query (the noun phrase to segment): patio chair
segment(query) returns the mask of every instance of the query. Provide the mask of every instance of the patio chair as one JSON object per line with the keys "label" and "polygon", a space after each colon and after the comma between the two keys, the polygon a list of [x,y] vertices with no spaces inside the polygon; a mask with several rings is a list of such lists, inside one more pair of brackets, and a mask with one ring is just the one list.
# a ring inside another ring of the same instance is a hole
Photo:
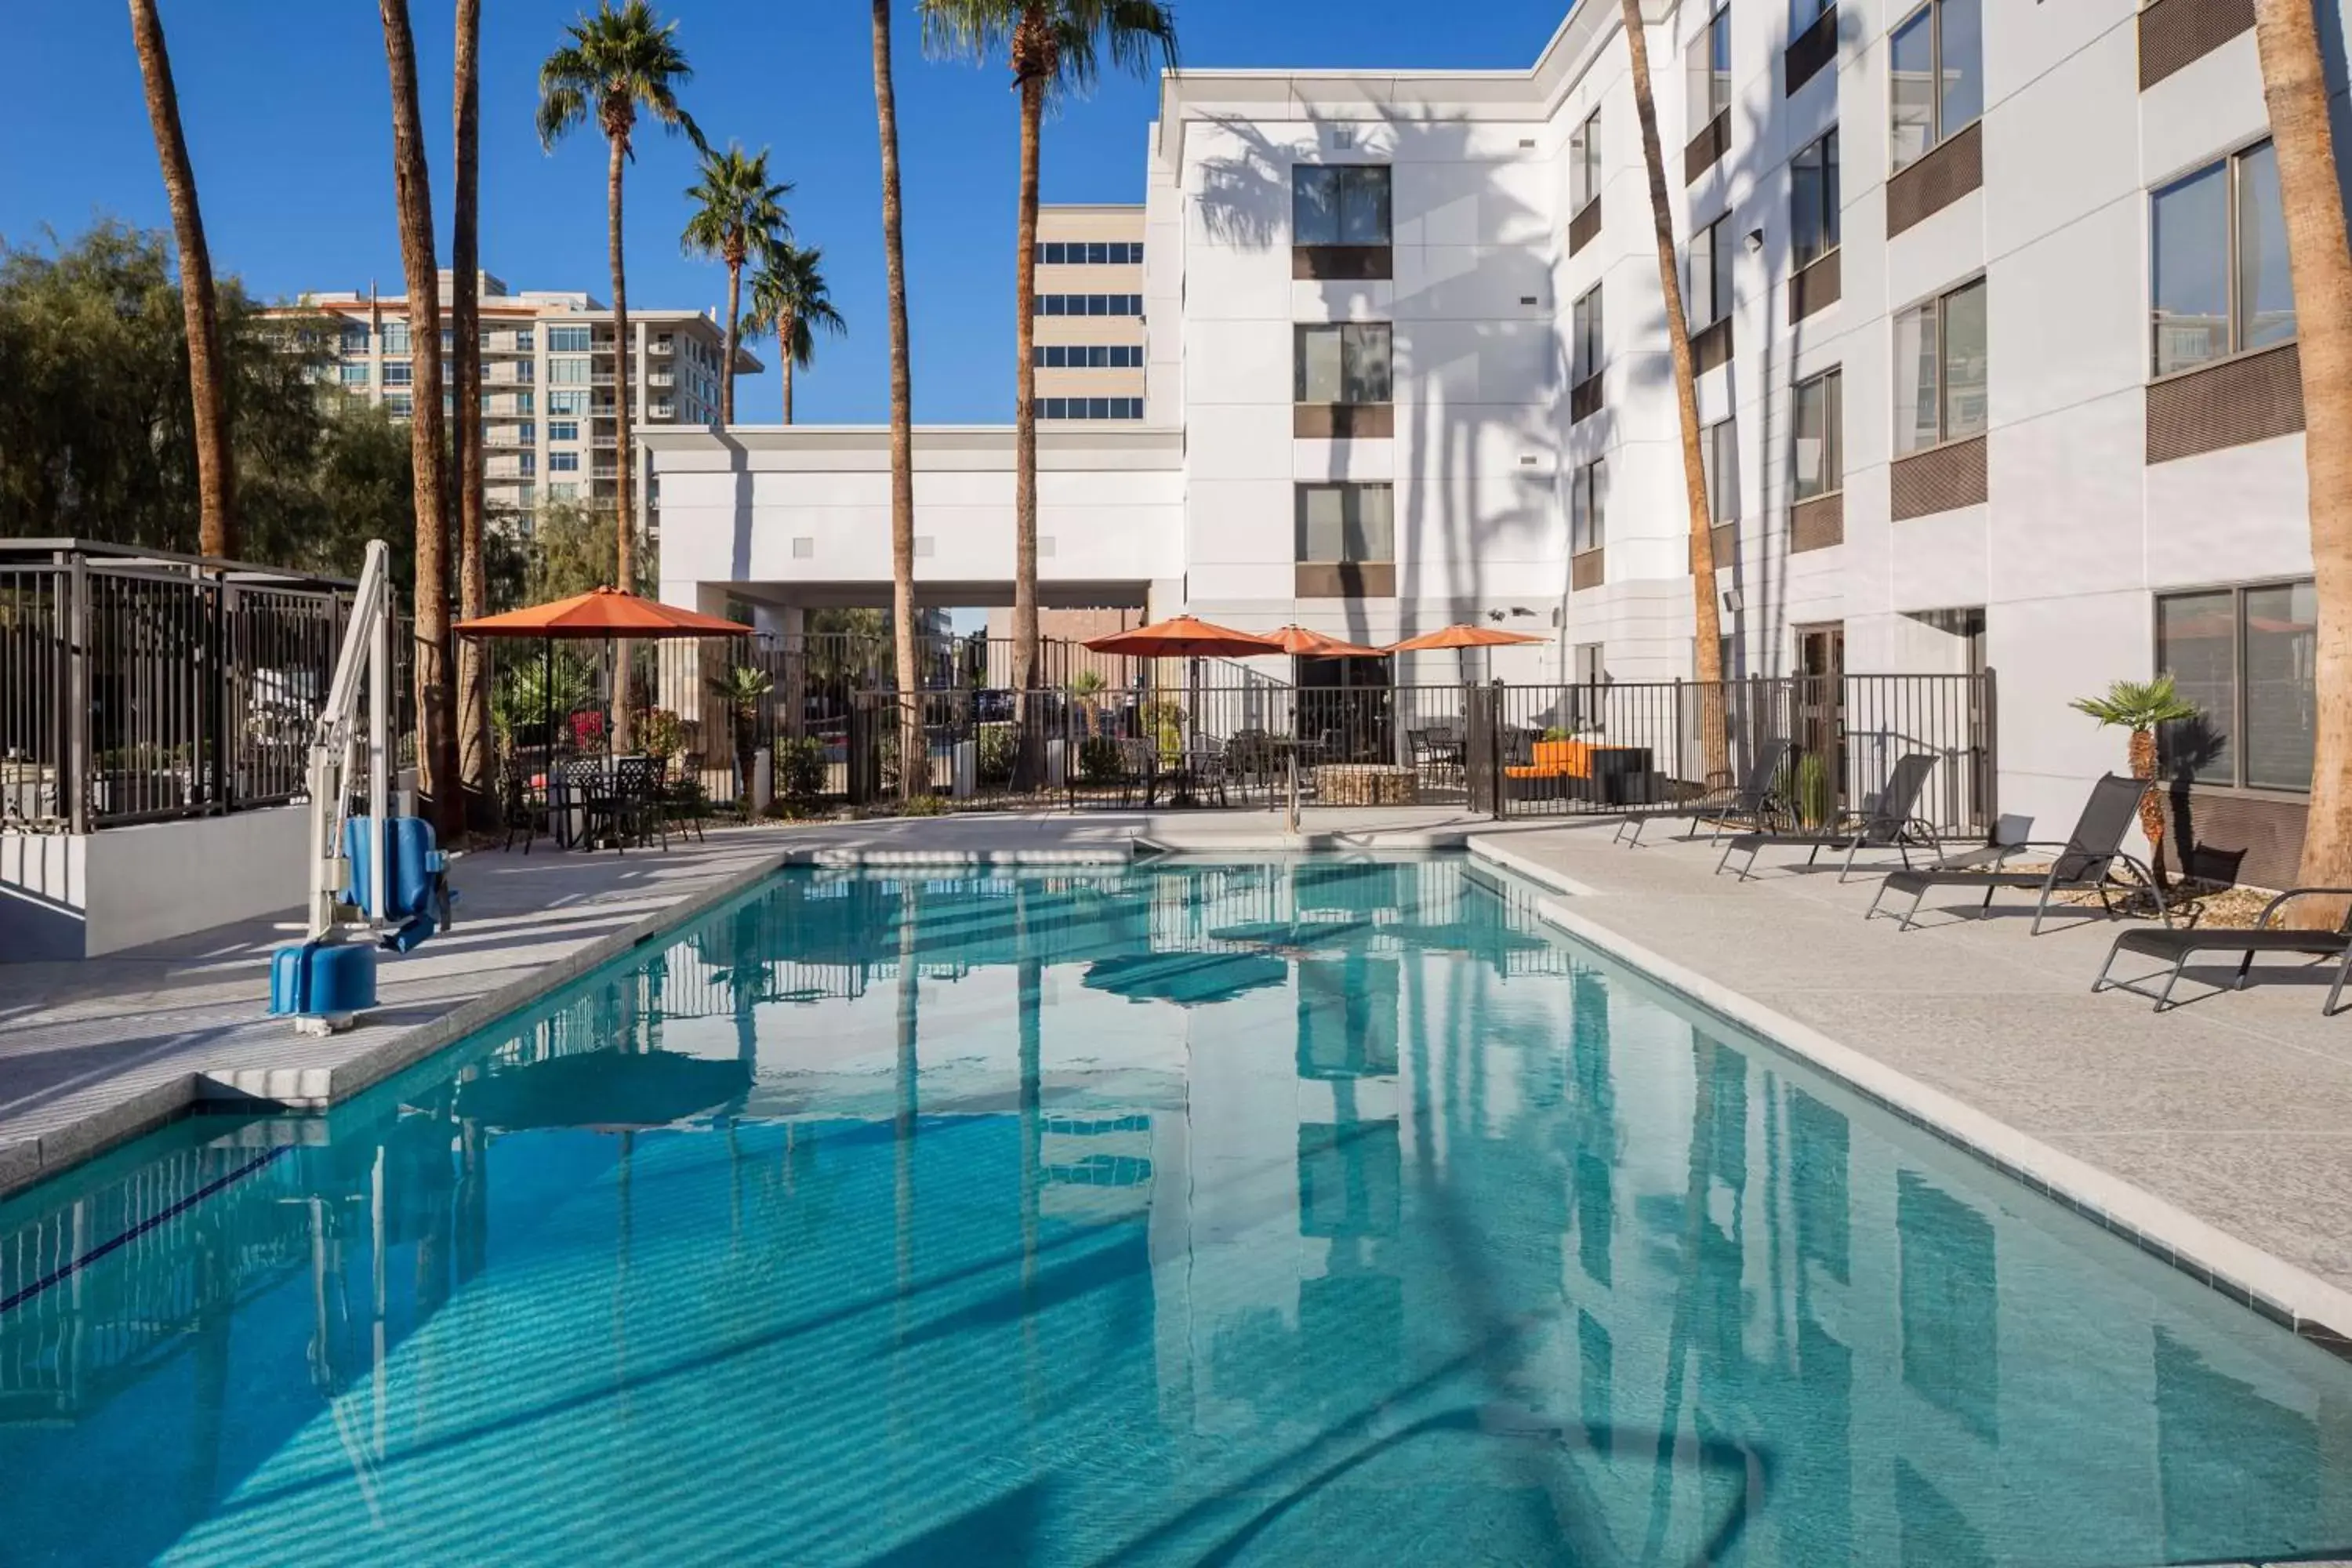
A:
{"label": "patio chair", "polygon": [[640,847],[651,844],[657,836],[665,853],[668,847],[664,759],[650,757],[621,757],[614,763],[611,816],[616,847],[624,851],[633,837]]}
{"label": "patio chair", "polygon": [[704,759],[700,752],[683,753],[677,777],[664,781],[661,796],[662,807],[667,821],[680,824],[681,835],[690,830],[697,842],[705,842],[704,826],[710,814],[710,802],[703,783]]}
{"label": "patio chair", "polygon": [[1724,819],[1745,820],[1759,833],[1769,832],[1769,813],[1778,802],[1777,786],[1782,771],[1788,766],[1793,747],[1788,739],[1776,737],[1764,741],[1757,749],[1745,778],[1734,790],[1714,789],[1697,800],[1683,802],[1662,813],[1635,813],[1621,820],[1615,840],[1638,847],[1646,822],[1659,816],[1685,819],[1713,816],[1715,824],[1708,836],[1710,845],[1720,837]]}
{"label": "patio chair", "polygon": [[529,763],[510,750],[500,760],[499,801],[504,840],[502,849],[509,852],[518,831],[523,836],[525,852],[528,857],[534,837],[543,835],[554,838],[554,826],[546,790],[530,783]]}
{"label": "patio chair", "polygon": [[[551,777],[550,808],[555,823],[557,842],[565,848],[583,842],[593,846],[600,836],[614,830],[616,804],[611,763],[600,756],[567,758]],[[569,834],[569,817],[577,812],[577,836]]]}
{"label": "patio chair", "polygon": [[[2121,850],[2124,835],[2137,823],[2139,803],[2150,784],[2134,778],[2107,773],[2097,781],[2071,835],[2063,844],[2029,840],[1976,850],[1937,866],[1890,873],[1884,880],[1864,919],[1874,918],[1887,891],[1913,894],[1913,904],[1900,918],[1902,930],[1913,929],[1925,893],[1937,888],[1984,889],[1984,898],[1979,919],[1984,918],[1997,892],[2008,889],[2035,892],[2037,900],[2031,934],[2039,935],[2053,896],[2064,891],[2095,891],[2107,916],[2117,913],[2109,895],[2116,866],[2130,868],[2155,900],[2158,916],[2169,922],[2160,888],[2147,863]],[[2046,869],[2035,871],[2001,870],[2011,858],[2028,848],[2051,852],[2053,858]]]}
{"label": "patio chair", "polygon": [[1255,783],[1272,792],[1282,772],[1280,751],[1270,732],[1260,726],[1237,730],[1225,743],[1224,764],[1227,773],[1238,782],[1245,796]]}
{"label": "patio chair", "polygon": [[[2352,889],[2308,887],[2284,891],[2263,907],[2252,929],[2222,929],[2158,926],[2127,930],[2117,936],[2092,988],[2095,994],[2113,988],[2152,999],[2158,1014],[2171,1005],[2170,996],[2190,957],[2201,952],[2240,952],[2234,989],[2244,990],[2256,953],[2289,953],[2337,960],[2332,983],[2322,1007],[2323,1017],[2340,1012],[2340,998],[2352,972],[2352,903],[2347,903],[2347,917],[2330,931],[2270,929],[2270,919],[2290,900],[2316,895],[2352,899]],[[2112,964],[2125,952],[2171,963],[2161,989],[2153,993],[2142,982],[2111,980]]]}
{"label": "patio chair", "polygon": [[1183,757],[1181,782],[1190,793],[1198,795],[1213,788],[1220,806],[1230,805],[1228,791],[1230,770],[1227,745],[1215,737],[1196,735],[1191,739]]}
{"label": "patio chair", "polygon": [[1156,741],[1144,738],[1125,738],[1117,742],[1119,762],[1120,805],[1125,807],[1138,785],[1142,788],[1147,807],[1155,804],[1159,763],[1159,748]]}
{"label": "patio chair", "polygon": [[1752,832],[1735,836],[1728,843],[1716,869],[1718,875],[1735,853],[1745,853],[1747,858],[1738,872],[1739,880],[1750,879],[1757,855],[1765,847],[1806,847],[1810,851],[1806,864],[1811,868],[1823,849],[1846,851],[1839,875],[1841,884],[1848,879],[1857,854],[1864,848],[1897,850],[1908,870],[1912,848],[1939,848],[1936,830],[1917,817],[1917,803],[1939,758],[1933,752],[1914,752],[1899,757],[1874,802],[1866,812],[1843,814],[1829,829],[1820,831]]}

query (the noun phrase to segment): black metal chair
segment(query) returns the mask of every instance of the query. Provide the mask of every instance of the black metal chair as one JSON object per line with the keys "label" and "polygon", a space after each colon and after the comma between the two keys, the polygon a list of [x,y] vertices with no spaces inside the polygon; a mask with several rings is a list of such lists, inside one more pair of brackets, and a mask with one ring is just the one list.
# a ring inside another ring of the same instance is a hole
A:
{"label": "black metal chair", "polygon": [[[2005,889],[2034,892],[2038,898],[2031,934],[2039,935],[2053,896],[2063,891],[2096,891],[2104,912],[2112,918],[2116,912],[2110,895],[2117,865],[2132,870],[2143,889],[2154,899],[2158,917],[2169,922],[2162,891],[2147,863],[2121,850],[2124,836],[2137,821],[2140,801],[2150,785],[2145,781],[2110,773],[2096,781],[2075,827],[2063,844],[2030,840],[1977,850],[1937,866],[1894,872],[1885,877],[1864,919],[1874,918],[1888,890],[1913,894],[1913,905],[1899,918],[1902,930],[1912,929],[1925,894],[1937,888],[1984,889],[1982,919],[1997,893]],[[2013,857],[2031,848],[2051,852],[2053,859],[2044,871],[2015,871],[2000,869]]]}
{"label": "black metal chair", "polygon": [[642,847],[658,838],[664,851],[668,848],[667,818],[664,783],[665,759],[649,757],[622,757],[614,762],[610,817],[615,847],[624,852],[633,837]]}
{"label": "black metal chair", "polygon": [[[2352,972],[2352,889],[2311,887],[2287,889],[2266,904],[2252,929],[2147,927],[2126,931],[2117,936],[2092,988],[2095,994],[2113,988],[2152,999],[2156,1013],[2168,1009],[2172,991],[2190,958],[2200,952],[2240,952],[2234,989],[2244,990],[2256,953],[2286,953],[2339,960],[2321,1015],[2329,1017],[2341,1010],[2340,998]],[[2272,916],[2292,900],[2318,895],[2347,899],[2347,917],[2330,931],[2270,929]],[[2160,990],[2151,993],[2142,981],[2118,981],[2109,978],[2116,959],[2125,952],[2171,963]]]}
{"label": "black metal chair", "polygon": [[504,838],[502,848],[510,852],[517,833],[521,832],[527,857],[535,837],[542,835],[554,838],[554,826],[545,784],[532,784],[530,763],[510,749],[500,759],[499,801]]}
{"label": "black metal chair", "polygon": [[710,802],[703,783],[704,759],[700,752],[687,752],[680,759],[677,777],[666,779],[662,788],[662,806],[667,821],[679,824],[682,834],[690,830],[698,843],[706,841],[704,828],[710,813]]}
{"label": "black metal chair", "polygon": [[1939,849],[1941,844],[1933,827],[1917,817],[1918,800],[1939,759],[1934,752],[1914,752],[1898,759],[1874,802],[1864,813],[1845,815],[1828,829],[1820,831],[1761,831],[1737,835],[1728,842],[1715,871],[1719,874],[1736,852],[1748,856],[1738,874],[1740,880],[1751,879],[1755,858],[1763,848],[1808,847],[1807,866],[1814,865],[1823,848],[1846,852],[1839,875],[1841,884],[1847,879],[1860,850],[1893,848],[1900,853],[1907,872],[1912,848]]}
{"label": "black metal chair", "polygon": [[1712,844],[1720,837],[1724,820],[1745,821],[1756,833],[1769,833],[1771,811],[1780,804],[1778,793],[1780,775],[1789,763],[1793,749],[1789,739],[1775,737],[1763,741],[1758,747],[1744,779],[1735,789],[1717,789],[1696,799],[1682,802],[1662,812],[1639,812],[1621,820],[1615,840],[1638,846],[1645,822],[1660,816],[1684,819],[1714,818],[1707,842]]}

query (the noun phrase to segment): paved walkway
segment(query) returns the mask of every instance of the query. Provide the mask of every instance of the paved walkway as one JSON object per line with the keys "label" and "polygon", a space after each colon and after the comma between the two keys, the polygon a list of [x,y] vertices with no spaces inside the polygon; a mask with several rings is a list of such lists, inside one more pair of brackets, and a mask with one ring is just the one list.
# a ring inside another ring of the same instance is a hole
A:
{"label": "paved walkway", "polygon": [[1841,887],[1833,865],[1806,872],[1801,855],[1764,856],[1753,883],[1711,874],[1717,852],[1654,829],[1641,849],[1614,847],[1606,824],[1514,835],[1500,849],[1581,889],[1559,906],[1606,944],[1630,943],[2116,1178],[2341,1290],[2352,1290],[2352,1016],[2319,1017],[2326,975],[2289,960],[2258,961],[2255,986],[2243,993],[2213,991],[2235,962],[2191,971],[2175,996],[2189,1003],[2158,1016],[2143,999],[2088,991],[2116,928],[2091,911],[2029,938],[2031,903],[1997,902],[1990,920],[1972,920],[1975,898],[1930,894],[1918,930],[1903,933],[1892,921],[1863,921],[1875,885],[1862,876]]}

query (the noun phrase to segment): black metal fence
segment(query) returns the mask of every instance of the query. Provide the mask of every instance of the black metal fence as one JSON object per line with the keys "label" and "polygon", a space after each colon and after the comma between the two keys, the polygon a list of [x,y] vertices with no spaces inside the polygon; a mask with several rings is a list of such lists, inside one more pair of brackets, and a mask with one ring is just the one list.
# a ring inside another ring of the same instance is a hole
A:
{"label": "black metal fence", "polygon": [[[0,545],[0,818],[16,825],[82,831],[110,825],[210,815],[288,802],[304,788],[307,743],[330,683],[348,608],[350,584],[193,558],[69,542],[29,541]],[[405,639],[396,639],[401,672],[408,667]]]}

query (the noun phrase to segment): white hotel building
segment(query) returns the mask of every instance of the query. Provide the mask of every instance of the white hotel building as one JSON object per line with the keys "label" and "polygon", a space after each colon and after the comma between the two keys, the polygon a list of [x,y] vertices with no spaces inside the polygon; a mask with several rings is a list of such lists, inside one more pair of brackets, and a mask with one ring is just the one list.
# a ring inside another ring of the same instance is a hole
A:
{"label": "white hotel building", "polygon": [[[2200,839],[2245,850],[2249,877],[2292,867],[2310,764],[2312,615],[2294,327],[2248,0],[1644,0],[1711,468],[1732,670],[1998,671],[2000,806],[2062,832],[2123,743],[2064,705],[2116,679],[2173,668],[2215,732],[2195,794]],[[1685,510],[1652,226],[1618,4],[1580,0],[1531,70],[1185,71],[1167,76],[1144,163],[1144,418],[1049,424],[1041,434],[1040,578],[1048,605],[1183,609],[1257,629],[1292,621],[1378,640],[1472,617],[1547,637],[1495,663],[1506,679],[1669,679],[1694,668]],[[876,427],[646,431],[663,491],[663,593],[709,608],[733,596],[783,632],[811,605],[876,602],[889,577],[887,433]],[[1010,429],[941,426],[917,431],[918,585],[928,605],[987,605],[1009,598],[1013,541]]]}

